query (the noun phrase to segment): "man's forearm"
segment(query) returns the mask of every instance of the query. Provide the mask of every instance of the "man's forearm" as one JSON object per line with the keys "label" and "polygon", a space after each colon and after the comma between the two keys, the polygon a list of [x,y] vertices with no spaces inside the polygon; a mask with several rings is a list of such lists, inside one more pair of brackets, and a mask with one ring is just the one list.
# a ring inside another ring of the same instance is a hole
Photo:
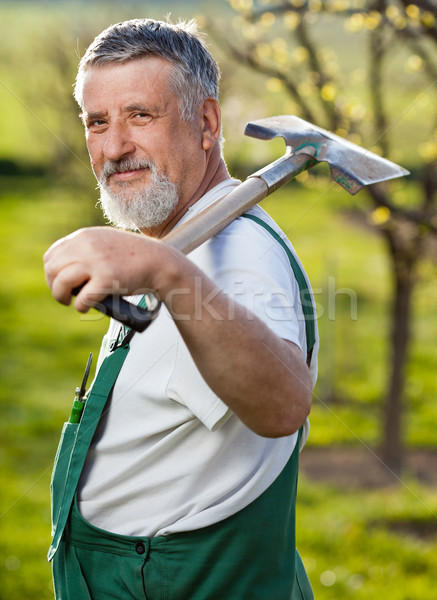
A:
{"label": "man's forearm", "polygon": [[204,379],[213,390],[249,428],[261,435],[272,437],[287,435],[294,432],[302,425],[310,410],[312,393],[312,383],[308,368],[300,350],[296,345],[280,338],[261,320],[225,294],[208,278],[188,260],[184,259],[175,271],[176,275],[167,292],[161,288],[161,294]]}

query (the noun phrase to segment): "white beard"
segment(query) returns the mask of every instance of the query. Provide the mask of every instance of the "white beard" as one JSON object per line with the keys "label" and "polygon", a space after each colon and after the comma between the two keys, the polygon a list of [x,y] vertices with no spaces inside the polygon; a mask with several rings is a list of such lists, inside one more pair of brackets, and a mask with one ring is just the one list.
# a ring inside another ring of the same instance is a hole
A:
{"label": "white beard", "polygon": [[[104,166],[98,182],[101,195],[100,202],[104,215],[112,224],[121,228],[130,230],[145,229],[150,229],[159,225],[166,221],[177,204],[179,199],[177,186],[164,175],[159,175],[154,163],[148,160],[132,159],[122,159],[118,161],[107,161]],[[151,181],[144,190],[136,191],[130,191],[128,182],[119,184],[120,192],[114,192],[107,183],[111,174],[133,170],[140,168],[149,168],[151,173]]]}

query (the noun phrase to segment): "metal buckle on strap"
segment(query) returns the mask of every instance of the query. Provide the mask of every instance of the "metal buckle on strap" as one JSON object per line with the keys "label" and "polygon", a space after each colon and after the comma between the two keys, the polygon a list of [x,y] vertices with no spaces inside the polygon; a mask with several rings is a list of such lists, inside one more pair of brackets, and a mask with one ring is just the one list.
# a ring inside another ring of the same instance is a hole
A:
{"label": "metal buckle on strap", "polygon": [[112,341],[109,347],[110,352],[114,351],[118,348],[127,346],[135,333],[135,329],[128,328],[123,325],[121,325],[116,338],[114,341]]}

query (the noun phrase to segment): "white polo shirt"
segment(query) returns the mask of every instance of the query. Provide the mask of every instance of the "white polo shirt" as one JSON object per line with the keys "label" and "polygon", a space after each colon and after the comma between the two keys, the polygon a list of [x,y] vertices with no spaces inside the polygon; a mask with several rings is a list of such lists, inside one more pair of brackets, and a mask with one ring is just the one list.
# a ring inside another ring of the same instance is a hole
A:
{"label": "white polo shirt", "polygon": [[[159,315],[144,333],[133,335],[129,352],[105,409],[88,454],[79,485],[79,508],[82,515],[97,527],[123,535],[154,536],[197,529],[218,522],[244,508],[270,486],[285,466],[296,444],[297,434],[275,439],[261,437],[246,427],[215,394],[202,378],[168,311],[163,306]],[[262,227],[246,218],[239,218],[220,233],[188,255],[222,290],[248,309],[248,319],[254,313],[279,336],[297,344],[306,357],[305,322],[300,301],[298,285],[284,250]],[[230,191],[240,182],[228,179],[210,191],[184,215],[181,224]],[[100,363],[111,341],[117,337],[120,325],[112,320],[103,342]],[[250,213],[259,216],[285,238],[276,225],[260,207],[256,206]],[[315,384],[317,347],[311,361],[311,373]]]}

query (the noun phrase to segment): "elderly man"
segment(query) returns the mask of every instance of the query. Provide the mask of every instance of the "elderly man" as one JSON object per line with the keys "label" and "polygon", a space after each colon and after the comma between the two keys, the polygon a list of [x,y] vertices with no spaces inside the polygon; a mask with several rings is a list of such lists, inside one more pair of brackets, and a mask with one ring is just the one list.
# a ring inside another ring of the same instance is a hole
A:
{"label": "elderly man", "polygon": [[229,176],[221,151],[221,118],[218,100],[219,68],[198,35],[194,22],[174,24],[136,19],[109,27],[94,40],[80,63],[75,92],[81,110],[92,167],[100,186],[102,210],[115,227],[81,229],[53,245],[45,255],[46,278],[56,300],[68,305],[74,289],[82,286],[73,303],[81,313],[112,292],[123,291],[142,303],[144,290],[153,290],[165,307],[145,333],[133,335],[113,319],[102,345],[96,377],[86,397],[80,422],[65,424],[52,479],[53,540],[49,554],[53,567],[56,598],[63,599],[276,600],[313,597],[295,542],[295,502],[298,456],[307,434],[307,420],[316,373],[317,339],[309,339],[301,299],[310,286],[289,242],[263,210],[257,206],[186,257],[166,244],[161,238],[240,184]]}

